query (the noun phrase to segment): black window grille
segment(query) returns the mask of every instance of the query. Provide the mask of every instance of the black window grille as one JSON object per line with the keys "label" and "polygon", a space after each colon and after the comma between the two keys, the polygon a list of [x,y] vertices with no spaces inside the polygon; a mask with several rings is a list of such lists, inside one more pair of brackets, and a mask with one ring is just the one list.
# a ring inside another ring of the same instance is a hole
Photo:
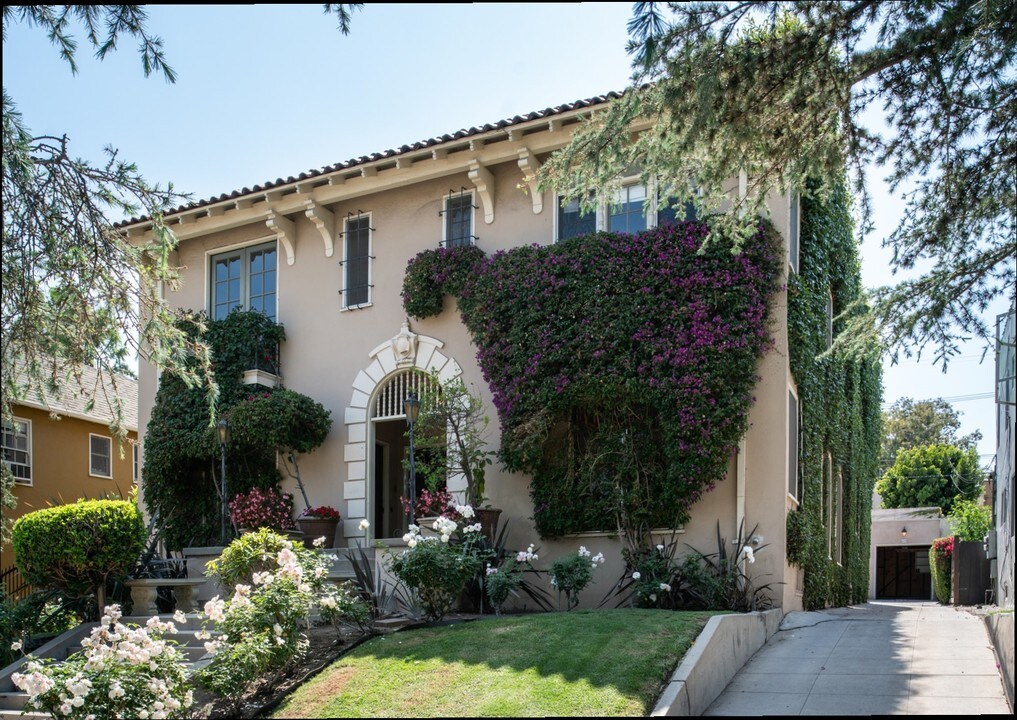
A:
{"label": "black window grille", "polygon": [[358,215],[346,219],[345,240],[345,258],[343,262],[344,280],[344,293],[343,304],[347,309],[370,303],[371,275],[370,233],[372,229],[370,225],[370,216]]}
{"label": "black window grille", "polygon": [[473,215],[476,207],[473,203],[473,196],[463,188],[458,194],[451,190],[446,198],[443,211],[445,227],[444,247],[451,247],[467,246],[474,244],[476,237],[473,233]]}

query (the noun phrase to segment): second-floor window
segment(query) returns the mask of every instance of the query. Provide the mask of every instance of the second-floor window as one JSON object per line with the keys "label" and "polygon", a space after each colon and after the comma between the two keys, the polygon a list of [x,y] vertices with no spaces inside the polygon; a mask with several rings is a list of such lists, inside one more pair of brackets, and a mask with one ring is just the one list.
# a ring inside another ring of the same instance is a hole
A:
{"label": "second-floor window", "polygon": [[2,425],[2,461],[10,470],[17,484],[32,485],[31,430],[31,421],[15,418],[10,422],[4,421]]}
{"label": "second-floor window", "polygon": [[633,233],[646,230],[648,225],[645,204],[647,197],[647,190],[645,185],[639,184],[625,185],[618,190],[613,201],[608,208],[607,229],[612,232],[622,232]]}
{"label": "second-floor window", "polygon": [[461,194],[451,194],[445,198],[444,219],[444,247],[450,247],[473,245],[473,224],[474,210],[472,193],[463,193]]}
{"label": "second-floor window", "polygon": [[343,308],[355,308],[370,303],[371,273],[371,238],[370,215],[363,215],[349,218],[345,221],[343,275],[344,280],[343,301]]}
{"label": "second-floor window", "polygon": [[596,232],[596,211],[591,211],[583,213],[581,209],[580,200],[576,199],[562,205],[559,201],[557,221],[557,240],[563,240],[573,237],[590,234]]}
{"label": "second-floor window", "polygon": [[93,476],[108,478],[112,478],[112,447],[111,438],[97,435],[89,434],[89,474]]}
{"label": "second-floor window", "polygon": [[[573,237],[591,234],[599,230],[633,233],[652,227],[684,221],[695,221],[698,217],[698,211],[692,200],[668,193],[665,207],[657,209],[654,189],[642,184],[628,184],[619,189],[611,204],[600,203],[597,211],[581,212],[579,199],[564,203],[562,196],[558,197],[557,225],[555,239],[559,241]],[[648,196],[651,201],[648,208],[646,204]]]}
{"label": "second-floor window", "polygon": [[276,320],[277,276],[277,245],[273,242],[216,254],[211,257],[211,291],[210,306],[213,319],[222,320],[235,308],[246,308],[260,311],[272,320]]}

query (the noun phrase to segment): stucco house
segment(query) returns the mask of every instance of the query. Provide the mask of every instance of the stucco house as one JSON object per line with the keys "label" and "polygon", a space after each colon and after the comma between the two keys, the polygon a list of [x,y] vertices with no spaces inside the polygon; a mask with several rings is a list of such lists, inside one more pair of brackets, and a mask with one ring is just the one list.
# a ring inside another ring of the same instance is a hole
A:
{"label": "stucco house", "polygon": [[[492,408],[492,396],[476,360],[477,351],[450,297],[438,317],[409,321],[400,294],[408,261],[425,249],[473,244],[488,253],[531,245],[550,245],[564,238],[601,229],[637,231],[664,221],[654,206],[655,190],[634,179],[595,215],[580,216],[577,206],[561,205],[553,191],[540,191],[532,176],[549,155],[566,144],[576,123],[616,96],[608,94],[441,136],[227,193],[178,208],[165,216],[180,243],[171,260],[182,269],[182,286],[165,296],[173,307],[205,310],[216,319],[238,306],[259,309],[285,326],[287,338],[281,349],[282,382],[289,388],[309,395],[332,411],[336,424],[324,445],[301,460],[302,478],[317,500],[340,508],[344,521],[336,543],[341,546],[363,537],[359,521],[369,519],[368,540],[399,538],[405,521],[399,508],[406,424],[401,400],[423,382],[418,371],[436,371],[442,379],[459,376]],[[787,517],[800,503],[798,389],[789,364],[786,291],[780,290],[771,303],[772,347],[759,362],[749,429],[730,461],[727,478],[698,502],[680,537],[688,546],[715,552],[717,529],[730,541],[744,522],[766,549],[758,553],[751,573],[772,584],[774,605],[790,610],[802,607],[803,571],[786,560]],[[527,477],[503,471],[496,463],[488,472],[486,494],[511,522],[510,545],[522,547],[537,540],[543,557],[552,558],[583,545],[608,557],[600,586],[589,591],[583,602],[596,603],[622,570],[619,541],[608,532],[590,532],[562,538],[537,539]],[[797,198],[776,195],[766,198],[770,220],[785,242],[782,283],[799,269],[800,204]],[[830,562],[839,564],[845,541],[862,543],[867,558],[868,536],[853,538],[836,528],[850,499],[834,490],[838,477],[831,459],[825,512]],[[139,375],[139,422],[142,448],[160,377],[155,369],[142,363]],[[145,217],[121,224],[129,237],[142,242],[152,223]],[[489,446],[498,448],[497,422],[492,423]],[[832,334],[833,296],[831,292],[828,318]],[[867,513],[871,483],[861,502]]]}
{"label": "stucco house", "polygon": [[[137,482],[139,466],[137,409],[138,405],[138,384],[135,379],[118,375],[114,382],[100,378],[99,370],[82,366],[79,380],[75,379],[64,383],[59,392],[32,391],[12,406],[12,421],[2,423],[2,458],[16,479],[13,492],[18,504],[14,509],[3,508],[3,517],[12,520],[32,511],[61,503],[71,503],[82,498],[94,499],[110,495],[127,497]],[[112,393],[114,388],[122,408],[126,439],[122,442],[109,430],[115,414],[101,388]],[[4,545],[2,569],[5,574],[5,589],[14,589],[14,560],[11,546]],[[95,402],[90,405],[89,398],[97,388]]]}

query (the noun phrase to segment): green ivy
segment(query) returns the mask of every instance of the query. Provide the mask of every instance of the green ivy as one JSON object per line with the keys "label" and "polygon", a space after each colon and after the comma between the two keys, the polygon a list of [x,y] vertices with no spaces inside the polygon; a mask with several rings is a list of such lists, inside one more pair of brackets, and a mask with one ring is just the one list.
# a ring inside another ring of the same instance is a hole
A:
{"label": "green ivy", "polygon": [[[220,505],[216,489],[220,468],[220,451],[214,431],[209,425],[207,401],[200,387],[188,388],[176,375],[162,374],[144,441],[143,485],[145,502],[152,513],[158,511],[168,548],[218,544],[220,537]],[[217,410],[223,413],[265,389],[244,385],[242,381],[243,372],[254,367],[285,338],[284,330],[261,313],[252,311],[234,311],[221,321],[205,320],[204,338],[210,347],[214,370],[220,391]],[[275,487],[280,481],[273,445],[234,446],[227,453],[227,472],[231,495],[248,491],[255,487]],[[201,325],[188,323],[185,328],[190,335],[202,334]]]}
{"label": "green ivy", "polygon": [[[825,198],[807,193],[802,199],[799,273],[791,273],[788,282],[788,333],[791,371],[797,386],[801,417],[799,443],[799,508],[788,517],[788,558],[804,569],[804,604],[807,609],[865,601],[868,595],[872,492],[879,470],[882,376],[878,347],[871,347],[864,354],[827,353],[827,302],[832,291],[834,311],[833,331],[836,336],[851,315],[844,312],[861,295],[860,269],[847,190],[841,185]],[[825,454],[832,456],[832,477],[835,488],[839,472],[843,478],[842,563],[830,559],[826,523]]]}

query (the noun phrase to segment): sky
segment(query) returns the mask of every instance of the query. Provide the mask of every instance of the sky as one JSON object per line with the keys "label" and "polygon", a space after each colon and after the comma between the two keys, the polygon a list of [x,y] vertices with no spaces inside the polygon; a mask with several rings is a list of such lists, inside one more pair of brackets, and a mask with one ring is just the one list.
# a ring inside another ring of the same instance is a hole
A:
{"label": "sky", "polygon": [[[168,182],[198,200],[465,128],[625,88],[630,75],[626,27],[631,11],[630,3],[537,4],[369,5],[353,15],[351,35],[342,36],[334,16],[324,16],[319,5],[149,6],[148,29],[162,38],[168,61],[179,77],[174,85],[156,75],[145,78],[135,42],[123,38],[117,52],[95,61],[81,33],[76,76],[42,32],[19,23],[7,27],[3,50],[3,83],[33,134],[68,135],[74,155],[98,162],[106,145],[117,148],[121,158],[134,162],[149,181]],[[967,342],[945,375],[927,356],[884,366],[885,406],[904,396],[919,399],[945,397],[962,413],[961,434],[982,430],[981,461],[988,464],[996,448],[992,350],[982,359],[983,342]],[[878,168],[870,173],[869,188],[875,202],[875,227],[861,247],[863,281],[869,288],[898,281],[890,272],[890,253],[880,245],[899,220],[902,204],[883,184]],[[984,315],[989,324],[1008,307],[1001,299]]]}

